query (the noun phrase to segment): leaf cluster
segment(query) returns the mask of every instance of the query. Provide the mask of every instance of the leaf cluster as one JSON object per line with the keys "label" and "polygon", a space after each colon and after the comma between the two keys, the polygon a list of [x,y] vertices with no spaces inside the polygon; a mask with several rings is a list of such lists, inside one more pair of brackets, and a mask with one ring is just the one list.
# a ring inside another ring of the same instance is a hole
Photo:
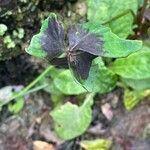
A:
{"label": "leaf cluster", "polygon": [[[133,30],[137,25],[133,23],[138,10],[142,5],[142,1],[130,0],[122,1],[124,0],[87,0],[88,10],[87,16],[89,21],[85,23],[72,25],[68,29],[66,34],[64,31],[63,24],[58,20],[56,15],[52,13],[48,18],[43,21],[39,34],[34,35],[28,48],[26,49],[27,53],[40,58],[48,60],[50,63],[50,68],[46,77],[40,81],[43,83],[49,83],[49,86],[45,90],[51,93],[51,98],[54,103],[55,108],[50,114],[54,121],[54,126],[57,133],[61,138],[66,140],[71,139],[80,135],[90,126],[92,112],[91,105],[92,107],[94,97],[96,93],[104,93],[112,91],[119,82],[125,88],[124,101],[125,107],[129,110],[133,108],[141,99],[149,94],[148,90],[150,87],[150,52],[142,42],[138,40],[131,40],[127,39],[128,36],[134,34]],[[68,95],[74,95],[80,101],[80,105],[73,104],[69,102],[63,104],[63,99]],[[58,69],[53,65],[61,60],[67,60],[67,68]],[[65,35],[67,35],[67,40],[65,39]],[[128,88],[132,88],[132,91]]]}

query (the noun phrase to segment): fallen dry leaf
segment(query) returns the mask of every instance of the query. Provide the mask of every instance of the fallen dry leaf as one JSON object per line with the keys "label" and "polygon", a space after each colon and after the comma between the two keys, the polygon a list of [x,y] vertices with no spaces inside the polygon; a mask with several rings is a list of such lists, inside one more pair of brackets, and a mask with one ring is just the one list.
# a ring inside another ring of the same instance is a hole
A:
{"label": "fallen dry leaf", "polygon": [[102,112],[108,120],[111,120],[113,117],[113,113],[111,109],[111,107],[109,103],[107,103],[101,106],[101,108]]}
{"label": "fallen dry leaf", "polygon": [[55,149],[53,145],[43,141],[34,141],[33,144],[33,150],[55,150]]}

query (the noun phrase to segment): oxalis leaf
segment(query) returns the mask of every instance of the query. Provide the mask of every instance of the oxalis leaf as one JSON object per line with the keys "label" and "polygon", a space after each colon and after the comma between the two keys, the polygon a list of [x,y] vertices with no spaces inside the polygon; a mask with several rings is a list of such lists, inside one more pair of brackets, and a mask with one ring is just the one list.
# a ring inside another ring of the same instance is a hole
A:
{"label": "oxalis leaf", "polygon": [[49,57],[47,58],[52,59],[56,57],[61,54],[64,49],[64,31],[63,27],[61,23],[57,21],[57,18],[55,14],[53,13],[51,13],[49,17],[43,21],[42,26],[39,33],[36,35],[34,35],[29,46],[26,50],[26,52],[32,55],[40,58],[44,58]]}
{"label": "oxalis leaf", "polygon": [[140,51],[136,53],[129,56],[125,58],[118,59],[112,64],[111,68],[113,72],[119,75],[124,78],[134,79],[134,80],[138,79],[138,80],[150,78],[150,51]]}
{"label": "oxalis leaf", "polygon": [[125,38],[130,34],[131,34],[133,29],[134,15],[136,15],[138,7],[138,1],[136,0],[125,0],[127,1],[121,0],[112,0],[114,1],[108,0],[87,0],[88,8],[88,17],[89,21],[96,22],[100,24],[104,24],[112,29],[112,31],[120,37]]}
{"label": "oxalis leaf", "polygon": [[55,129],[59,137],[65,140],[73,139],[74,138],[84,133],[89,126],[91,122],[92,118],[92,112],[91,107],[93,103],[93,98],[95,94],[93,93],[89,94],[88,94],[83,104],[80,106],[75,105],[68,102],[62,106],[58,108],[57,108],[51,112],[50,113],[54,121]]}
{"label": "oxalis leaf", "polygon": [[72,71],[74,75],[78,80],[82,79],[83,80],[87,79],[91,65],[93,59],[98,56],[109,57],[117,58],[118,57],[124,57],[138,50],[142,47],[142,42],[140,41],[134,40],[136,41],[130,40],[125,40],[118,37],[114,34],[112,33],[108,27],[101,26],[97,24],[94,24],[90,22],[86,23],[74,26],[71,27],[68,34],[69,42],[69,47],[68,60],[69,66]]}
{"label": "oxalis leaf", "polygon": [[[142,47],[142,41],[134,40],[127,40],[119,38],[118,36],[111,32],[110,28],[104,26],[100,26],[100,25],[96,23],[95,23],[90,22],[82,24],[76,26],[78,27],[72,29],[71,35],[67,37],[69,37],[69,40],[70,46],[71,51],[79,50],[80,51],[87,52],[96,56],[110,57],[114,58],[121,57],[125,57],[132,53],[141,49]],[[71,38],[75,37],[74,38],[74,39]]]}
{"label": "oxalis leaf", "polygon": [[105,66],[101,58],[99,57],[95,59],[94,60],[90,69],[89,75],[87,79],[85,80],[79,80],[80,84],[82,84],[82,86],[90,92],[94,92],[105,93],[111,91],[116,85],[117,78],[115,74],[112,71],[105,67]]}
{"label": "oxalis leaf", "polygon": [[[75,76],[75,77],[80,79],[85,80],[88,78],[89,72],[92,62],[92,60],[98,56],[117,58],[118,57],[124,57],[140,49],[142,45],[141,41],[137,41],[120,39],[119,37],[112,33],[110,29],[107,27],[101,26],[98,24],[94,24],[90,22],[87,23],[74,25],[70,27],[68,34],[69,44],[69,50],[67,53],[68,63]],[[32,39],[29,47],[27,50],[27,52],[35,56],[43,58],[47,58],[51,60],[56,57],[60,55],[60,54],[64,48],[64,31],[62,25],[58,22],[55,14],[51,14],[43,23],[39,34],[35,35]]]}

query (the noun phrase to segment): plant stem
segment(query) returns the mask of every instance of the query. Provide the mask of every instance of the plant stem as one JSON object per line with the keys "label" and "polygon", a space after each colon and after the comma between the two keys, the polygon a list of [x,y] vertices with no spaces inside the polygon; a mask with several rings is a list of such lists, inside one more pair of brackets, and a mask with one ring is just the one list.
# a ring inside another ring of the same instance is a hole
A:
{"label": "plant stem", "polygon": [[[48,84],[46,84],[36,87],[28,91],[26,93],[24,93],[21,96],[24,96],[28,94],[38,91],[44,88],[46,88],[48,86]],[[18,98],[19,93],[16,94],[15,95],[13,95],[13,97],[7,100],[0,105],[1,108],[4,105],[8,104],[11,101],[14,99]],[[20,97],[20,96],[19,97]]]}
{"label": "plant stem", "polygon": [[46,68],[43,73],[42,73],[34,80],[27,86],[21,91],[20,92],[15,94],[11,99],[15,99],[17,97],[21,97],[22,96],[30,89],[37,83],[49,72],[52,67],[50,66]]}

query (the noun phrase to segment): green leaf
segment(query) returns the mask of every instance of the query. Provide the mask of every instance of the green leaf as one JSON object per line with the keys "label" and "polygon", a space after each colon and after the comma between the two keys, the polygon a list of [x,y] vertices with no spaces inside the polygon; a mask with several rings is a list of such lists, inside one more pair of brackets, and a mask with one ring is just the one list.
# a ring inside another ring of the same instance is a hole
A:
{"label": "green leaf", "polygon": [[150,90],[145,90],[147,91],[141,90],[135,91],[131,91],[127,89],[125,89],[124,98],[124,104],[126,109],[129,110],[133,109],[140,101],[144,99],[144,97],[148,96],[150,94]]}
{"label": "green leaf", "polygon": [[24,87],[20,85],[16,86],[7,86],[0,89],[0,106],[1,108],[4,104],[5,105],[11,101],[13,96],[14,95],[18,92],[22,90],[21,89]]}
{"label": "green leaf", "polygon": [[132,79],[122,78],[122,81],[126,83],[125,84],[132,88],[132,89],[137,90],[143,90],[150,89],[150,78],[143,79],[139,80]]}
{"label": "green leaf", "polygon": [[139,8],[143,6],[144,2],[144,0],[138,0],[138,4]]}
{"label": "green leaf", "polygon": [[129,56],[125,58],[118,59],[112,64],[111,68],[113,72],[119,75],[124,78],[137,79],[135,80],[139,79],[142,80],[140,79],[145,79],[150,78],[150,51],[140,51],[136,53]]}
{"label": "green leaf", "polygon": [[142,47],[142,41],[136,40],[127,40],[119,38],[118,36],[111,32],[110,28],[103,26],[101,26],[95,23],[93,24],[92,22],[88,22],[88,23],[83,24],[83,28],[88,29],[90,33],[94,33],[95,34],[99,37],[100,37],[103,42],[101,46],[99,48],[101,52],[100,56],[116,58],[119,57],[125,57],[132,53],[137,51],[141,49]]}
{"label": "green leaf", "polygon": [[105,67],[105,66],[101,58],[99,57],[95,59],[94,60],[90,69],[89,75],[87,79],[80,82],[83,86],[86,89],[90,92],[94,92],[105,93],[111,91],[116,85],[117,78],[112,72],[112,71]]}
{"label": "green leaf", "polygon": [[128,36],[133,34],[134,33],[133,30],[133,23],[134,19],[133,15],[130,11],[128,12],[122,16],[119,17],[119,18],[112,21],[106,26],[109,26],[111,28],[112,32],[118,35],[119,37],[124,38],[128,37]]}
{"label": "green leaf", "polygon": [[93,103],[93,98],[95,94],[91,93],[92,94],[88,94],[84,102],[80,107],[76,105],[72,104],[68,102],[62,106],[58,108],[57,108],[51,112],[50,113],[54,121],[55,129],[59,137],[65,140],[73,139],[74,138],[84,133],[89,126],[91,122],[92,118],[92,112],[91,107]]}
{"label": "green leaf", "polygon": [[3,36],[8,29],[6,25],[4,24],[0,24],[0,36]]}
{"label": "green leaf", "polygon": [[48,18],[43,21],[42,26],[39,33],[36,35],[34,35],[29,46],[26,50],[26,52],[32,55],[40,58],[44,58],[49,57],[47,58],[52,59],[57,56],[61,54],[63,49],[64,49],[64,32],[62,24],[59,21],[58,23],[57,16],[53,13],[51,13]]}
{"label": "green leaf", "polygon": [[137,13],[138,5],[138,1],[136,0],[125,0],[127,1],[121,0],[87,0],[88,6],[88,17],[89,21],[96,22],[100,24],[105,24],[105,25],[110,27],[114,33],[123,38],[126,38],[131,32],[132,34],[133,24],[133,20],[134,22],[133,15],[135,15]]}
{"label": "green leaf", "polygon": [[23,108],[24,106],[24,101],[23,97],[18,97],[20,98],[16,98],[15,103],[13,104],[10,103],[8,106],[8,108],[10,112],[15,114],[20,112]]}
{"label": "green leaf", "polygon": [[78,82],[76,82],[71,73],[70,70],[64,70],[66,71],[62,71],[55,79],[54,77],[54,83],[57,89],[58,89],[63,93],[67,95],[76,95],[81,94],[87,92]]}
{"label": "green leaf", "polygon": [[40,31],[41,32],[37,34],[32,37],[29,47],[25,49],[27,53],[29,53],[31,55],[36,56],[34,57],[44,58],[48,55],[47,54],[43,49],[41,45],[41,39],[43,35],[44,37],[44,32],[46,31],[48,27],[48,23],[49,17],[43,21],[42,24]]}
{"label": "green leaf", "polygon": [[98,140],[88,141],[83,141],[80,143],[81,147],[85,149],[86,150],[109,150],[112,144],[112,141],[111,140],[103,139],[96,139]]}
{"label": "green leaf", "polygon": [[38,34],[33,36],[30,43],[29,47],[26,49],[25,49],[28,54],[29,52],[29,54],[34,56],[37,57],[42,58],[46,58],[47,54],[42,48],[41,45],[41,37],[44,35],[41,33]]}

